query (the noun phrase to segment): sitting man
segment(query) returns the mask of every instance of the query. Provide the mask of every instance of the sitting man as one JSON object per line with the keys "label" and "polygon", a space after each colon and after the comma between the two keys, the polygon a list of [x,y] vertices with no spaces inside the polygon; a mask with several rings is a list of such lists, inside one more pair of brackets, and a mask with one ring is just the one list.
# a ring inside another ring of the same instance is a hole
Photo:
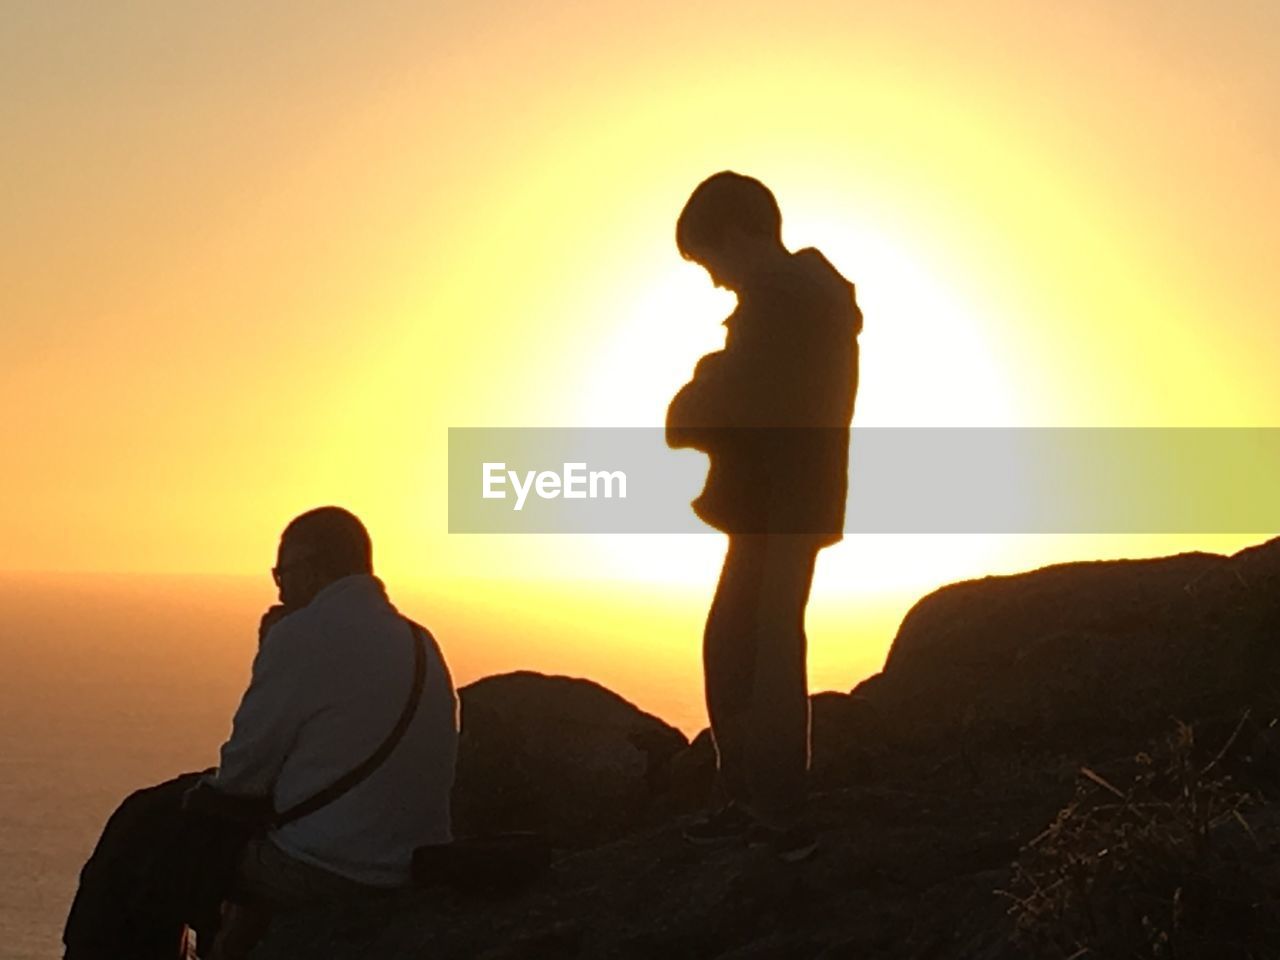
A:
{"label": "sitting man", "polygon": [[[103,901],[121,909],[151,899],[151,915],[127,932],[137,943],[139,926],[165,926],[181,910],[186,924],[198,906],[186,902],[157,917],[153,898],[121,894],[121,870],[111,865],[140,858],[120,855],[151,822],[174,822],[173,803],[181,804],[188,822],[258,805],[274,811],[267,830],[256,832],[243,847],[225,898],[243,906],[222,929],[217,956],[236,956],[262,929],[261,920],[272,912],[410,884],[413,849],[450,842],[450,799],[457,748],[457,699],[447,667],[432,636],[397,613],[372,570],[370,538],[360,521],[345,509],[324,506],[296,517],[283,532],[273,573],[281,601],[263,616],[252,676],[215,770],[168,784],[131,796],[109,825],[85,872],[64,936],[68,958],[125,955],[110,948],[103,923],[123,929],[119,915],[108,922]],[[188,878],[202,869],[191,857],[168,854],[141,858],[172,877],[138,877],[137,866],[126,869],[126,883],[142,882],[152,889],[194,889]],[[144,794],[154,794],[145,813],[129,816],[129,804],[142,811]],[[209,840],[185,844],[185,850],[209,850]],[[174,836],[190,835],[188,826],[175,829]]]}

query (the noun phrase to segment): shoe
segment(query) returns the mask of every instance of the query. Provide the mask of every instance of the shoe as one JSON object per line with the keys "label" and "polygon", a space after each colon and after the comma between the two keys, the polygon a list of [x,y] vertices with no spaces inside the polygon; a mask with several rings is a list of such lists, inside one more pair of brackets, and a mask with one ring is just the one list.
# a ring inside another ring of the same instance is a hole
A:
{"label": "shoe", "polygon": [[705,815],[697,819],[684,828],[682,836],[688,842],[694,844],[712,844],[727,840],[743,838],[753,826],[758,825],[756,820],[740,806],[731,802],[718,810]]}
{"label": "shoe", "polygon": [[748,832],[746,837],[748,846],[755,848],[768,848],[777,859],[789,863],[796,863],[807,859],[815,853],[820,845],[817,835],[809,827],[799,824],[785,828],[774,828],[762,823],[756,823]]}

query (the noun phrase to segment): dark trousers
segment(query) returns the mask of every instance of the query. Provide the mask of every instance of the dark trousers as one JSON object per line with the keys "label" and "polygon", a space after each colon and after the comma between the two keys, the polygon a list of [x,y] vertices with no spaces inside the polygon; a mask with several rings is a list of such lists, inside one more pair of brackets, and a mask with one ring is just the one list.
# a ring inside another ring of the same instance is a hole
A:
{"label": "dark trousers", "polygon": [[63,934],[66,960],[173,960],[178,957],[185,925],[195,930],[203,953],[213,940],[219,926],[221,901],[229,889],[236,862],[252,830],[246,826],[183,811],[181,798],[202,774],[190,773],[129,795],[111,816],[94,851],[81,873],[80,882]]}
{"label": "dark trousers", "polygon": [[732,535],[704,632],[704,662],[706,703],[718,760],[719,786],[726,799],[744,805],[763,822],[784,827],[799,815],[805,803],[810,721],[807,682],[804,616],[820,543],[812,536],[783,534]]}

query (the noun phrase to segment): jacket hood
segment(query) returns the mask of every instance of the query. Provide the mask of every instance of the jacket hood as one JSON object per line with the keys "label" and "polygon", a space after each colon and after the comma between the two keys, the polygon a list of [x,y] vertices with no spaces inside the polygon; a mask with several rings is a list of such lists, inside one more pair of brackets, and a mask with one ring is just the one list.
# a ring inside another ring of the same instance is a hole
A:
{"label": "jacket hood", "polygon": [[769,311],[779,308],[788,309],[798,303],[808,302],[816,313],[834,320],[848,322],[852,334],[856,336],[862,330],[862,315],[855,298],[855,287],[815,248],[809,247],[791,254],[774,270],[760,277],[749,293],[739,294],[737,307],[722,323],[731,329],[739,322],[745,308],[749,314],[758,309]]}
{"label": "jacket hood", "polygon": [[862,323],[861,311],[856,307],[854,284],[845,278],[820,251],[811,246],[798,251],[791,257],[791,263],[806,288],[843,309],[853,308],[853,330],[855,334],[861,331]]}

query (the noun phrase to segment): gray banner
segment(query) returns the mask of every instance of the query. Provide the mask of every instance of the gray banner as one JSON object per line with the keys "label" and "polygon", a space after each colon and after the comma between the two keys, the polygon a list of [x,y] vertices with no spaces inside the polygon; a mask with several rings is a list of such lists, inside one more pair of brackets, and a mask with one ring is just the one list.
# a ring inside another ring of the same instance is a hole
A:
{"label": "gray banner", "polygon": [[[1280,530],[1280,428],[855,428],[851,431],[846,533],[1274,533]],[[449,433],[449,532],[454,533],[683,533],[711,531],[688,506],[701,490],[709,459],[697,451],[668,449],[661,428],[450,428]]]}

